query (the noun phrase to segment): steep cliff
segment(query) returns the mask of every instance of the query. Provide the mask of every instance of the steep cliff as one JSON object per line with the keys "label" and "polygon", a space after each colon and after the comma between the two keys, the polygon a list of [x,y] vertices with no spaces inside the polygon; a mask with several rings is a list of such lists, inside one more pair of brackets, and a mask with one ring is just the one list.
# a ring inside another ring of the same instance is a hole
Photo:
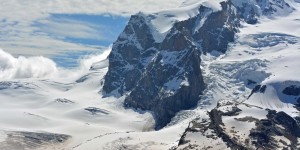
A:
{"label": "steep cliff", "polygon": [[177,10],[167,11],[148,15],[141,13],[132,16],[124,30],[113,45],[112,51],[109,57],[109,69],[106,75],[102,92],[106,96],[114,96],[119,97],[125,95],[124,106],[143,110],[152,111],[156,120],[156,129],[160,129],[169,123],[171,119],[178,111],[195,107],[199,101],[201,101],[200,97],[206,87],[204,81],[201,68],[201,55],[209,53],[225,53],[229,43],[234,41],[235,35],[239,30],[241,23],[245,22],[251,24],[255,24],[260,16],[264,16],[271,17],[276,14],[290,13],[293,9],[290,5],[282,0],[230,0],[221,2],[213,1],[200,2],[190,6],[186,6]]}
{"label": "steep cliff", "polygon": [[198,14],[192,18],[174,23],[161,42],[156,42],[155,38],[152,31],[154,27],[151,23],[151,15],[147,16],[141,13],[132,16],[124,31],[115,42],[111,53],[109,56],[109,70],[106,76],[103,90],[106,95],[120,96],[127,93],[124,103],[126,107],[138,108],[144,110],[149,110],[154,113],[156,120],[156,127],[159,129],[166,125],[178,111],[196,106],[205,87],[200,67],[201,59],[200,60],[201,53],[216,51],[225,52],[227,48],[228,43],[234,41],[234,34],[237,30],[239,23],[236,19],[236,15],[228,2],[221,2],[219,11],[202,5],[198,9]]}

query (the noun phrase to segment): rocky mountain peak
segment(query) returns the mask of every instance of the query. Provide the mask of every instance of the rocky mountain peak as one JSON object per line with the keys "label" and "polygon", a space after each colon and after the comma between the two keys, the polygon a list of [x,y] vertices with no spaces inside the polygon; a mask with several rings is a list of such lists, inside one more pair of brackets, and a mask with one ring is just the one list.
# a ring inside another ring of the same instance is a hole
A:
{"label": "rocky mountain peak", "polygon": [[[284,0],[229,0],[218,3],[206,1],[205,4],[193,7],[192,13],[188,10],[189,15],[183,14],[185,7],[178,11],[164,12],[146,15],[141,13],[132,16],[124,30],[114,44],[109,59],[109,69],[105,77],[103,92],[105,96],[125,96],[124,106],[131,107],[143,110],[152,111],[156,119],[156,129],[160,129],[169,123],[171,119],[178,111],[191,108],[196,106],[205,88],[205,85],[200,66],[201,62],[201,55],[215,51],[223,53],[227,51],[228,44],[234,41],[235,35],[239,30],[241,22],[245,22],[251,24],[255,24],[260,16],[263,15],[270,17],[274,14],[282,14],[291,12],[294,9],[287,4]],[[167,25],[161,27],[159,22]],[[177,16],[189,16],[184,18]]]}

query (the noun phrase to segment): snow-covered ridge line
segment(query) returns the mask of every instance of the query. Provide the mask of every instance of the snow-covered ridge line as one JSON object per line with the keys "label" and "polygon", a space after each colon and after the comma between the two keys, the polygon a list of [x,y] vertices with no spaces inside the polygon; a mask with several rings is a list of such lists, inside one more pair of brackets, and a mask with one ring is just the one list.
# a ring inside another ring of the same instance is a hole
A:
{"label": "snow-covered ridge line", "polygon": [[220,4],[217,0],[215,1],[211,1],[205,0],[203,1],[199,1],[195,3],[190,3],[187,5],[182,5],[181,7],[163,11],[151,14],[146,14],[141,12],[137,14],[145,18],[147,24],[150,28],[153,36],[156,41],[158,43],[163,41],[165,37],[173,26],[175,24],[174,23],[186,20],[192,18],[196,16],[200,13],[199,10],[200,6],[206,7],[211,9],[211,13],[214,12],[220,11],[222,9]]}
{"label": "snow-covered ridge line", "polygon": [[[150,14],[143,13],[141,12],[137,14],[145,19],[148,26],[151,30],[151,32],[156,42],[162,42],[171,29],[175,23],[189,19],[199,15],[201,6],[211,9],[211,12],[208,14],[223,10],[220,3],[227,1],[225,0],[203,0],[197,1],[193,0],[189,0],[184,2],[181,7]],[[245,21],[250,22],[257,21],[258,17],[265,16],[270,17],[281,16],[285,16],[295,10],[294,5],[295,2],[292,0],[280,1],[280,2],[272,0],[266,1],[262,1],[260,2],[252,0],[228,0],[236,9],[244,10],[244,14],[240,14],[244,17]],[[206,20],[203,18],[202,22]],[[253,16],[253,12],[255,15],[257,16]]]}

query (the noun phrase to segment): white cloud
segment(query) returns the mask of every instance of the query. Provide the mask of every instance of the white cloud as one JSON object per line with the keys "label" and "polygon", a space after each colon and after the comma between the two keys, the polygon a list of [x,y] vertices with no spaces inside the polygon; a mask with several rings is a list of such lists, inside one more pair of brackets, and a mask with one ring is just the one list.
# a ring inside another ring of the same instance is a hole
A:
{"label": "white cloud", "polygon": [[[59,53],[66,50],[94,50],[97,48],[87,45],[67,42],[63,40],[64,36],[79,38],[90,38],[98,40],[106,37],[96,32],[101,25],[96,27],[85,22],[76,22],[73,20],[49,20],[51,18],[51,14],[92,14],[103,15],[107,14],[119,16],[127,16],[127,17],[140,11],[147,12],[147,13],[154,12],[164,9],[176,7],[180,5],[184,0],[150,0],[152,1],[144,0],[0,0],[0,47],[4,48],[8,51],[13,54],[42,55],[49,55]],[[45,25],[42,32],[38,32],[42,30],[32,24],[35,22],[43,22]]]}
{"label": "white cloud", "polygon": [[90,23],[85,22],[76,20],[61,18],[54,18],[53,20],[51,19],[47,19],[39,21],[39,23],[43,25],[39,26],[40,30],[48,33],[51,33],[57,36],[68,37],[78,38],[87,39],[92,39],[101,40],[105,39],[105,37],[100,35],[99,34],[100,31],[105,29],[105,27],[100,26],[102,25],[97,25]]}
{"label": "white cloud", "polygon": [[62,40],[52,38],[47,36],[39,35],[33,35],[35,36],[21,37],[14,37],[4,41],[0,41],[1,48],[6,49],[11,53],[15,55],[26,55],[30,56],[37,55],[47,56],[56,55],[63,52],[68,51],[83,51],[85,50],[90,51],[102,49],[102,48],[79,44],[76,43],[66,42]]}
{"label": "white cloud", "polygon": [[[76,38],[80,37],[85,38],[90,37],[100,41],[101,35],[96,36],[98,32],[92,27],[88,24],[72,21],[65,21],[60,24],[49,20],[44,19],[45,22],[44,29],[33,25],[33,22],[27,22],[23,20],[10,20],[10,17],[5,20],[0,22],[0,47],[6,50],[15,55],[41,55],[45,56],[54,55],[63,52],[67,50],[74,51],[81,50],[97,50],[98,48],[89,45],[85,45],[78,43],[65,42],[64,37],[72,36]],[[61,19],[57,21],[62,21]]]}
{"label": "white cloud", "polygon": [[56,64],[51,60],[43,57],[34,57],[28,58],[21,56],[17,58],[16,58],[0,49],[0,79],[5,80],[3,79],[22,78],[32,78],[46,77],[51,76],[57,72]]}
{"label": "white cloud", "polygon": [[79,67],[72,69],[66,69],[57,67],[56,63],[50,59],[45,57],[40,56],[30,57],[18,56],[20,57],[15,57],[8,53],[0,49],[0,81],[7,80],[15,79],[34,78],[39,78],[52,79],[68,81],[73,82],[89,71],[90,67],[95,63],[106,59],[109,53],[111,48],[108,48],[102,52],[103,53],[87,56],[79,60]]}
{"label": "white cloud", "polygon": [[17,20],[23,19],[28,20],[35,20],[39,18],[43,18],[51,13],[84,14],[109,14],[127,16],[139,12],[137,11],[149,12],[147,13],[159,11],[164,9],[178,7],[184,0],[131,0],[37,0],[11,0],[7,1],[3,0],[0,4],[2,11],[3,15],[9,18],[13,18]]}

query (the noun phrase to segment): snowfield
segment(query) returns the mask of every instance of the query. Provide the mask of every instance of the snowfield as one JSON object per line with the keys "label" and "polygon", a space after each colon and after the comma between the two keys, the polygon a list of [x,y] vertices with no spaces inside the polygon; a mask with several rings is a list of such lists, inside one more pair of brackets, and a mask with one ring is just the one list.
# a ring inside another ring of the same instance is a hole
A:
{"label": "snowfield", "polygon": [[[62,70],[62,68],[54,67],[57,72],[53,72],[51,68],[44,68],[50,69],[49,73],[42,76],[36,76],[29,73],[25,76],[20,76],[13,78],[9,76],[3,76],[0,82],[0,100],[1,104],[0,109],[0,136],[0,149],[22,149],[26,148],[33,149],[116,149],[124,148],[129,149],[165,149],[177,145],[177,141],[189,122],[187,121],[178,126],[173,126],[160,131],[153,131],[154,121],[152,115],[148,112],[137,112],[134,110],[123,108],[123,98],[102,98],[101,94],[101,80],[107,71],[107,63],[106,58],[110,51],[108,50],[102,54],[81,60],[79,68],[75,70]],[[38,142],[31,139],[13,139],[16,143],[17,147],[11,147],[10,142],[9,135],[19,135],[15,137],[20,137],[19,132],[25,132],[49,135],[54,134],[69,136],[64,140],[52,143],[35,135],[33,137],[40,139]],[[8,74],[14,71],[20,73],[20,69],[24,71],[28,70],[22,66],[15,65]],[[44,65],[37,66],[37,62],[32,61],[32,64],[28,63],[28,68],[32,67],[36,69],[43,69]],[[17,61],[21,58],[15,58],[3,51],[12,61]],[[26,61],[30,62],[33,58],[29,58],[21,57]],[[41,61],[43,59],[52,63],[52,61],[40,56]],[[1,75],[6,75],[7,70],[2,70]]]}

